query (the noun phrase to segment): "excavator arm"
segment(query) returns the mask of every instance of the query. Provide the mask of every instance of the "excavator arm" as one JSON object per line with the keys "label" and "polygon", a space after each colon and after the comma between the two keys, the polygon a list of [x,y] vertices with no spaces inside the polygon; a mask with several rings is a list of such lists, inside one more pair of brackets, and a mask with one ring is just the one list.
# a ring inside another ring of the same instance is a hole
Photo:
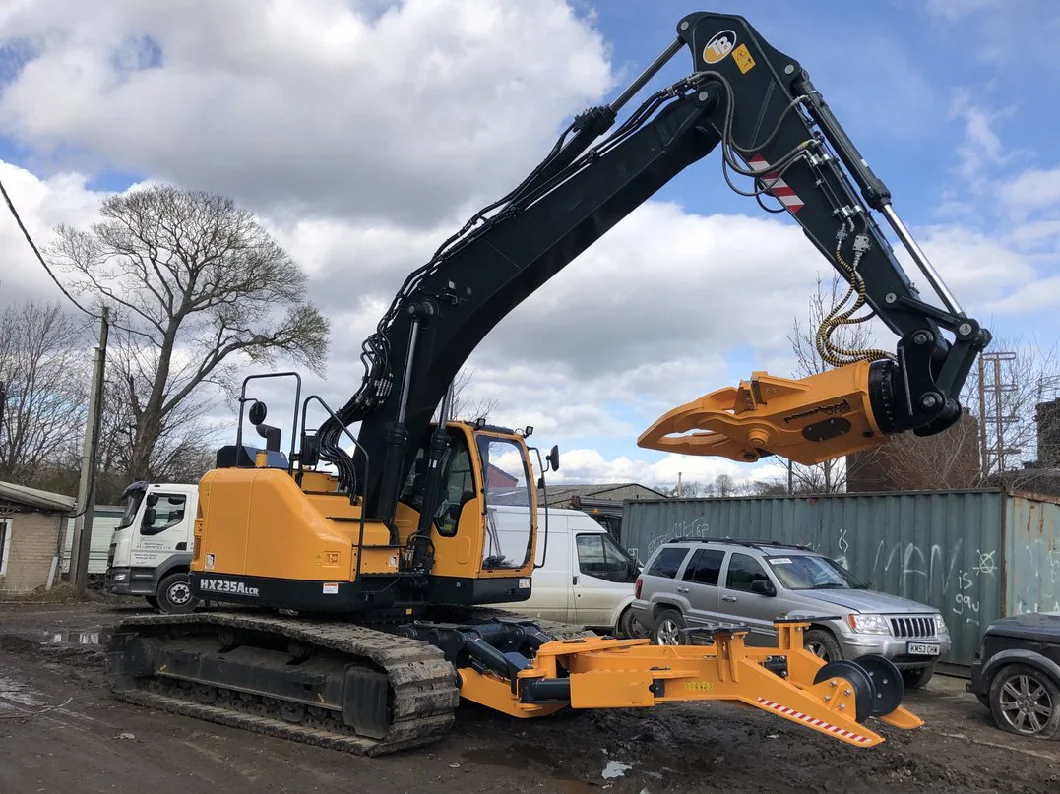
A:
{"label": "excavator arm", "polygon": [[[693,454],[720,454],[750,461],[771,453],[811,462],[879,444],[888,435],[910,430],[926,435],[944,430],[960,416],[959,393],[977,353],[989,342],[989,333],[964,313],[892,208],[890,192],[859,154],[798,61],[772,47],[742,17],[696,12],[679,21],[676,40],[611,105],[590,109],[575,120],[547,156],[516,189],[472,218],[428,263],[409,275],[377,330],[362,346],[366,373],[359,391],[317,431],[322,457],[336,463],[343,487],[363,499],[369,516],[391,522],[413,445],[420,445],[446,390],[476,346],[503,317],[684,169],[719,149],[723,176],[733,188],[792,216],[811,242],[850,285],[856,307],[830,318],[833,325],[877,317],[899,337],[897,352],[836,350],[825,336],[822,353],[842,369],[808,381],[785,381],[760,373],[736,390],[724,390],[669,412],[640,438],[641,445]],[[617,113],[682,48],[692,53],[691,76],[652,94],[616,128]],[[929,284],[936,303],[925,301],[908,278],[872,212],[888,221]],[[352,460],[337,446],[342,427],[359,421],[358,455]]]}

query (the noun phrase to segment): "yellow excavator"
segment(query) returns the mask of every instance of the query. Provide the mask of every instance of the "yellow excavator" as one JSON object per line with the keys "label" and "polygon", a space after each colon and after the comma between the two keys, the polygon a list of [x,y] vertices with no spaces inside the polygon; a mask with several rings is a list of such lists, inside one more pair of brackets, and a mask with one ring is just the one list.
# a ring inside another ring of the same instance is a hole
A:
{"label": "yellow excavator", "polygon": [[[881,656],[825,662],[804,649],[802,634],[816,615],[792,615],[776,622],[777,642],[772,648],[747,645],[747,627],[727,624],[687,631],[678,646],[604,637],[485,606],[528,598],[533,570],[548,556],[547,512],[537,509],[545,471],[559,469],[558,448],[544,455],[526,443],[532,431],[450,420],[452,382],[474,348],[504,316],[681,171],[718,149],[725,181],[768,211],[788,214],[849,284],[848,300],[825,319],[817,346],[835,369],[800,381],[756,373],[747,381],[687,403],[662,416],[638,441],[642,447],[753,462],[772,455],[812,463],[879,446],[902,431],[928,435],[944,431],[961,415],[960,389],[990,333],[965,314],[892,208],[890,192],[858,152],[799,62],[771,46],[743,17],[694,12],[678,22],[675,39],[615,101],[579,114],[538,166],[512,191],[477,214],[406,280],[375,331],[362,345],[365,376],[355,395],[335,410],[317,395],[303,396],[298,373],[255,375],[243,382],[235,444],[224,448],[200,483],[190,583],[195,595],[227,606],[206,612],[138,617],[120,622],[107,641],[107,673],[114,695],[124,700],[296,740],[373,755],[424,745],[444,735],[462,698],[517,717],[541,717],[563,709],[647,707],[666,702],[716,700],[749,704],[859,748],[883,742],[872,721],[913,729],[923,722],[902,707],[902,676]],[[283,453],[282,427],[266,424],[267,407],[247,393],[264,378],[287,378],[294,392],[289,452]],[[899,337],[896,352],[845,350],[832,339],[835,328],[875,317]],[[691,75],[650,94],[618,124],[618,113],[682,49],[692,54]],[[933,290],[926,302],[907,277],[873,213],[886,220]],[[243,445],[244,418],[264,440],[264,450]],[[305,427],[309,406],[327,418],[315,431]]]}

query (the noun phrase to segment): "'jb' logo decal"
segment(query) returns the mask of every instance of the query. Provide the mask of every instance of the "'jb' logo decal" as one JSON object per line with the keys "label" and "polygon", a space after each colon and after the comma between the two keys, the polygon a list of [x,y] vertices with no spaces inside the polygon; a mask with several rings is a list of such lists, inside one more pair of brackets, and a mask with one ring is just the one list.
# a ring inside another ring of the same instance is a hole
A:
{"label": "'jb' logo decal", "polygon": [[713,36],[704,48],[703,53],[703,59],[708,64],[714,64],[719,62],[731,52],[736,42],[736,37],[734,32],[729,30],[719,32]]}

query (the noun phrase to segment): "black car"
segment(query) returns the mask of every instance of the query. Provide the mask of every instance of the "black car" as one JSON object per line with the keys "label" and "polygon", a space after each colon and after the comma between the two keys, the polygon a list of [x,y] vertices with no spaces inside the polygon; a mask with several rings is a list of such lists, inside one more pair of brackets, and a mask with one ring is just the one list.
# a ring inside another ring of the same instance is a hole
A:
{"label": "black car", "polygon": [[1014,617],[1002,618],[990,624],[984,633],[981,649],[971,667],[971,682],[966,688],[989,708],[998,727],[1012,733],[1046,739],[1060,737],[1060,614],[1030,613]]}

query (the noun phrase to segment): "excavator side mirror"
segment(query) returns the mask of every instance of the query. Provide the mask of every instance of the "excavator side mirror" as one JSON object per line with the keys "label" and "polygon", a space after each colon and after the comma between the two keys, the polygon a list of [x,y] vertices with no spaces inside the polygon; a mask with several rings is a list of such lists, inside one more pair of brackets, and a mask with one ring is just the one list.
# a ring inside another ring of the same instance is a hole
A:
{"label": "excavator side mirror", "polygon": [[546,459],[549,464],[552,471],[559,471],[559,450],[558,445],[554,445],[549,453],[546,457]]}
{"label": "excavator side mirror", "polygon": [[248,412],[249,421],[256,426],[262,424],[265,420],[267,416],[267,405],[263,402],[255,400],[252,404]]}

